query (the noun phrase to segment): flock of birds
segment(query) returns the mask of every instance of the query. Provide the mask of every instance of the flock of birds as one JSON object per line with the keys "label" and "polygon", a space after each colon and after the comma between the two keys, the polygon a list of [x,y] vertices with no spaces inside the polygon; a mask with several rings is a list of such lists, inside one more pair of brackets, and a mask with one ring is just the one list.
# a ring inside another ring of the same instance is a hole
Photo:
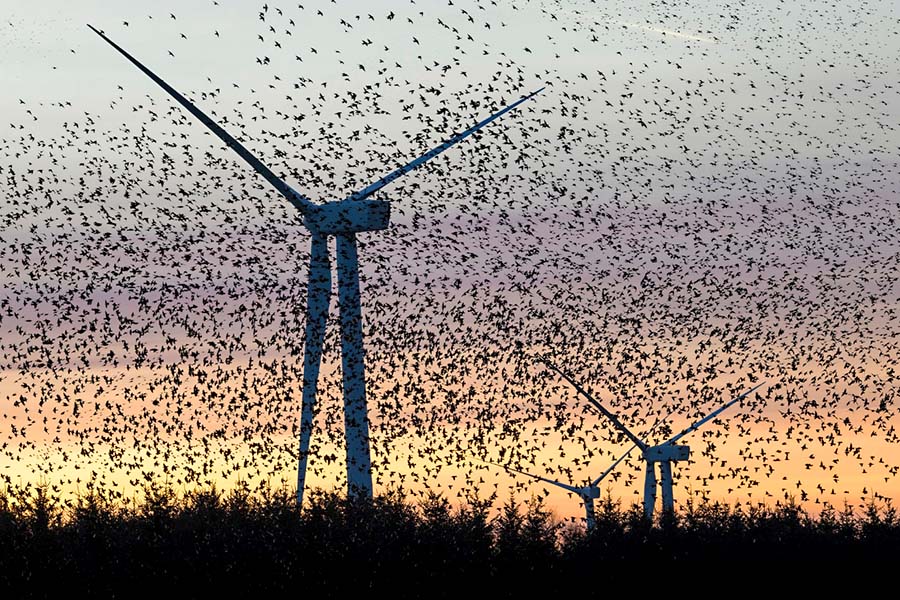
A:
{"label": "flock of birds", "polygon": [[[771,385],[696,436],[694,461],[678,466],[675,485],[717,498],[837,503],[890,497],[898,492],[896,377],[900,259],[897,144],[896,31],[880,36],[880,17],[853,3],[821,3],[826,14],[778,5],[754,13],[739,5],[711,18],[678,1],[648,3],[646,24],[617,17],[618,4],[489,0],[363,6],[357,14],[334,2],[281,5],[269,0],[244,19],[257,44],[230,82],[198,74],[169,80],[299,190],[316,199],[340,198],[529,90],[548,86],[538,98],[384,190],[394,210],[391,229],[361,237],[363,306],[374,475],[378,489],[501,493],[501,485],[540,487],[484,466],[486,460],[574,482],[595,473],[626,448],[621,436],[536,361],[543,354],[569,371],[636,431],[672,414],[651,434],[660,440],[764,378]],[[291,207],[148,80],[137,72],[128,82],[108,81],[108,107],[91,113],[60,94],[39,103],[22,101],[0,142],[0,277],[0,478],[13,487],[44,481],[60,492],[97,484],[124,498],[154,478],[182,486],[293,478],[299,419],[308,238]],[[330,322],[325,352],[311,474],[324,487],[339,484],[343,463],[338,324]],[[207,58],[235,32],[216,25],[222,1],[209,3],[206,29],[184,29],[177,13],[150,12],[145,23],[113,18],[94,23],[126,48],[141,25],[176,43],[202,37]],[[611,478],[623,495],[641,492],[640,460],[625,460]],[[163,77],[191,50],[161,47],[157,58],[136,55]],[[323,31],[337,49],[309,47],[303,32]],[[528,25],[541,34],[531,39],[516,31]],[[103,44],[83,27],[84,44]]]}

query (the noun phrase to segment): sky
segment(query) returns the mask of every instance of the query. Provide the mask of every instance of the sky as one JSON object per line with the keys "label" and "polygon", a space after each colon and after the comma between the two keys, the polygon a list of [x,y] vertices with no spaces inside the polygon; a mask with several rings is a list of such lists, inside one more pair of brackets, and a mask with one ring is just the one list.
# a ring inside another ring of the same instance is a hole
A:
{"label": "sky", "polygon": [[[382,191],[392,204],[391,228],[360,237],[368,396],[376,488],[424,492],[542,495],[562,518],[580,514],[575,498],[484,463],[498,462],[571,483],[598,475],[629,446],[537,357],[549,355],[636,429],[659,442],[760,381],[764,388],[690,437],[692,461],[676,465],[676,498],[774,502],[793,498],[812,509],[898,496],[896,370],[898,321],[898,68],[900,17],[890,2],[729,2],[710,7],[683,2],[496,1],[410,2],[68,2],[6,3],[0,32],[2,222],[0,352],[0,475],[16,486],[44,482],[70,493],[92,480],[130,493],[160,474],[177,485],[294,480],[309,237],[291,207],[141,73],[85,26],[92,23],[208,112],[298,190],[319,202],[344,197],[527,92],[546,87],[519,109]],[[333,298],[311,467],[311,485],[329,489],[343,486],[339,337]],[[603,483],[624,503],[639,500],[643,468],[635,453]]]}

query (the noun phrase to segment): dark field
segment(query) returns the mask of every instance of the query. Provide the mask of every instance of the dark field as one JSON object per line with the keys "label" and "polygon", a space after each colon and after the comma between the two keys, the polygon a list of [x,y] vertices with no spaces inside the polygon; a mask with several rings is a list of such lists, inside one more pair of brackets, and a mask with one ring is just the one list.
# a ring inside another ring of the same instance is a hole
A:
{"label": "dark field", "polygon": [[0,494],[0,580],[4,597],[56,596],[59,584],[79,595],[134,597],[135,593],[171,593],[178,597],[296,592],[305,597],[342,596],[357,592],[383,592],[393,597],[449,597],[489,588],[503,597],[545,588],[596,594],[598,581],[623,581],[634,570],[622,562],[643,561],[650,566],[699,561],[846,561],[893,560],[900,550],[900,519],[890,504],[839,510],[827,508],[815,517],[794,505],[731,507],[713,503],[686,505],[681,512],[649,527],[639,506],[623,507],[608,498],[599,504],[596,531],[586,536],[583,526],[557,521],[538,499],[520,503],[508,500],[498,516],[487,501],[473,500],[457,508],[438,495],[415,503],[395,493],[377,498],[372,504],[352,503],[334,494],[314,493],[303,511],[298,511],[288,490],[233,491],[223,495],[212,489],[184,495],[151,486],[140,499],[126,505],[112,502],[93,491],[66,505],[42,490]]}

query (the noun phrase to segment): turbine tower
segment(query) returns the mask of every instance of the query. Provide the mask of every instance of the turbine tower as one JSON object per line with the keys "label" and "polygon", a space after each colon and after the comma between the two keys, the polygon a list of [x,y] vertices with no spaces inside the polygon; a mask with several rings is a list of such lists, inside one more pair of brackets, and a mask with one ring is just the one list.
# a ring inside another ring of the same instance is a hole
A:
{"label": "turbine tower", "polygon": [[662,507],[664,513],[674,511],[674,503],[672,469],[672,462],[688,460],[690,455],[690,446],[675,444],[682,438],[695,430],[762,386],[764,382],[743,393],[688,427],[678,434],[661,444],[652,446],[638,437],[622,424],[618,418],[604,407],[567,374],[542,357],[542,362],[565,379],[642,451],[642,456],[646,463],[644,494],[644,511],[647,519],[652,520],[655,506],[657,485],[656,464],[660,466],[660,485],[662,489]]}
{"label": "turbine tower", "polygon": [[488,463],[502,468],[510,472],[520,474],[561,488],[575,494],[581,498],[586,513],[586,526],[588,534],[593,531],[596,523],[595,512],[595,500],[600,497],[601,492],[599,484],[609,473],[638,446],[634,445],[607,469],[595,479],[587,482],[584,486],[579,487],[546,478],[497,463]]}
{"label": "turbine tower", "polygon": [[299,211],[311,237],[303,378],[297,497],[298,505],[302,504],[317,388],[331,289],[331,270],[328,248],[328,236],[335,236],[341,336],[342,374],[347,464],[348,496],[371,498],[373,494],[371,473],[359,280],[357,233],[382,230],[389,226],[390,206],[388,201],[369,197],[396,179],[423,164],[540,92],[541,88],[525,96],[461,133],[455,135],[431,150],[341,201],[316,204],[298,192],[277,176],[246,148],[177,91],[98,30],[88,25],[96,33],[167,92],[189,112],[195,116],[264,178]]}

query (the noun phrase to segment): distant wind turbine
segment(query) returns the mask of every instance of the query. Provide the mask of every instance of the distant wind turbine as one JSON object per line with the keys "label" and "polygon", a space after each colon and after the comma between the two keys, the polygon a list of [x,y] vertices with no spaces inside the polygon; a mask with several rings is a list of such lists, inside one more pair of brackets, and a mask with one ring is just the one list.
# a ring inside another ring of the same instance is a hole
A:
{"label": "distant wind turbine", "polygon": [[328,249],[328,236],[335,236],[336,244],[341,341],[348,496],[371,498],[373,494],[370,457],[358,264],[357,233],[387,229],[390,219],[390,201],[368,198],[394,180],[418,167],[540,92],[541,88],[525,96],[461,133],[456,134],[438,146],[341,201],[316,204],[296,191],[275,174],[241,144],[177,91],[98,30],[87,25],[96,33],[167,92],[188,111],[196,117],[284,196],[301,214],[311,237],[305,346],[297,496],[298,505],[302,504],[319,372],[331,291],[331,271]]}
{"label": "distant wind turbine", "polygon": [[652,446],[638,437],[622,424],[618,418],[604,407],[567,374],[544,358],[539,358],[543,363],[563,377],[568,382],[637,446],[641,449],[646,463],[644,495],[644,511],[647,519],[652,519],[655,505],[657,481],[655,466],[658,462],[660,466],[660,485],[662,489],[662,507],[664,512],[674,512],[674,503],[672,469],[672,462],[688,460],[690,455],[690,446],[674,444],[679,440],[695,430],[762,386],[764,382],[743,393],[688,427],[662,444]]}
{"label": "distant wind turbine", "polygon": [[625,459],[637,446],[633,445],[626,453],[621,456],[607,469],[595,479],[580,487],[564,483],[536,475],[497,463],[488,463],[502,468],[510,472],[520,474],[561,488],[575,494],[581,498],[586,513],[586,526],[588,533],[594,530],[596,522],[595,511],[595,500],[600,497],[599,483]]}

